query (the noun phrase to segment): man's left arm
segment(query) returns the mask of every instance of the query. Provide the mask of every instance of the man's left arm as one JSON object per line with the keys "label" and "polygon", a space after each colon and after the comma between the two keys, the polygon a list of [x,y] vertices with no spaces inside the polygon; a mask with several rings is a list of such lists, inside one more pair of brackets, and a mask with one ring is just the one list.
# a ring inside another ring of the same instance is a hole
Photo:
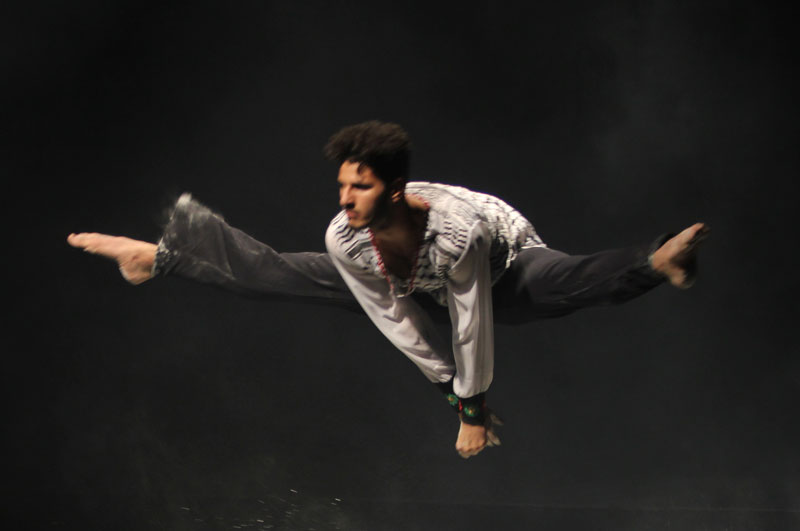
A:
{"label": "man's left arm", "polygon": [[466,252],[451,269],[447,286],[448,304],[453,330],[453,350],[456,367],[456,374],[453,381],[453,392],[459,397],[461,424],[456,448],[462,457],[469,457],[481,451],[487,444],[487,421],[490,414],[485,404],[485,394],[492,382],[494,349],[491,280],[489,253],[491,242],[489,231],[483,223],[477,223],[471,231]]}

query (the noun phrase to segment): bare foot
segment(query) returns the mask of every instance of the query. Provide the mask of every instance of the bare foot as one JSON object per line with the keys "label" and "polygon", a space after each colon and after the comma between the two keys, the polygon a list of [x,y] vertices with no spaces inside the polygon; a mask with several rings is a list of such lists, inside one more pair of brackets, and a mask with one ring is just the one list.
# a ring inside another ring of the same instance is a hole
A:
{"label": "bare foot", "polygon": [[693,285],[697,269],[696,248],[709,234],[710,230],[704,223],[696,223],[681,232],[663,244],[651,257],[651,265],[654,270],[664,275],[672,285],[682,289],[687,289]]}
{"label": "bare foot", "polygon": [[74,247],[80,248],[87,252],[107,257],[118,262],[120,272],[125,280],[135,285],[140,284],[152,278],[152,270],[157,248],[156,244],[119,236],[113,236],[97,233],[69,234],[67,242]]}

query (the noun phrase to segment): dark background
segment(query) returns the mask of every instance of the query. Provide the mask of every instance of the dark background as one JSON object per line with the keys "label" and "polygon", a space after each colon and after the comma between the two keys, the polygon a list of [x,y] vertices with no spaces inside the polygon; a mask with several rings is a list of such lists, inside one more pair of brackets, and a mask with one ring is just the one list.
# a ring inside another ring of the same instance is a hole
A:
{"label": "dark background", "polygon": [[[4,350],[4,454],[2,510],[7,529],[615,529],[800,529],[800,356],[797,337],[796,178],[798,171],[796,53],[791,35],[797,10],[747,2],[594,2],[535,5],[493,3],[253,2],[167,4],[137,1],[38,2],[3,8],[3,161],[6,238],[7,346]],[[489,401],[505,418],[504,445],[464,462],[453,450],[458,425],[437,392],[363,317],[329,308],[248,300],[179,279],[159,279],[134,288],[121,280],[113,264],[67,247],[68,232],[92,230],[156,241],[164,210],[185,189],[226,216],[228,221],[282,251],[323,250],[323,230],[337,210],[334,168],[320,156],[326,137],[343,125],[374,118],[400,122],[416,144],[413,178],[459,184],[498,195],[526,214],[549,245],[575,254],[641,242],[701,219],[712,225],[697,286],[686,293],[665,286],[626,305],[497,331],[497,363]]]}

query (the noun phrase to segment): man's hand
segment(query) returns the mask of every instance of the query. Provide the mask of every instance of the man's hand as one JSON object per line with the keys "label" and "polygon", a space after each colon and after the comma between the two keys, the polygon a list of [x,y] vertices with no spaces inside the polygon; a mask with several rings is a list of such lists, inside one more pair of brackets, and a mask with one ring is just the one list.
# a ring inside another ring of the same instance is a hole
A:
{"label": "man's hand", "polygon": [[484,449],[487,443],[486,428],[480,425],[473,425],[467,424],[462,421],[460,427],[458,438],[456,444],[456,449],[460,456],[466,459],[477,454]]}
{"label": "man's hand", "polygon": [[456,449],[460,456],[466,459],[472,456],[476,455],[486,447],[500,446],[501,442],[495,431],[495,427],[503,424],[501,420],[493,413],[489,411],[484,425],[472,425],[461,422],[460,428],[456,445]]}

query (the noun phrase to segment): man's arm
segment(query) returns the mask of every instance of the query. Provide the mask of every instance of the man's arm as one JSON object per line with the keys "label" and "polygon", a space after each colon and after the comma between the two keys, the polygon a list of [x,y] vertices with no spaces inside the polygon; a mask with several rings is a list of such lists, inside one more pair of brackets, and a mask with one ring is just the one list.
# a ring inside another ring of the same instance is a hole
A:
{"label": "man's arm", "polygon": [[[462,400],[458,400],[453,405],[460,409],[461,427],[456,445],[458,453],[465,458],[478,454],[487,444],[498,445],[499,440],[494,432],[492,421],[495,417],[482,407],[483,393],[491,381],[493,355],[492,340],[491,283],[488,258],[488,235],[481,224],[474,238],[475,244],[453,269],[454,277],[449,290],[454,332],[454,347],[452,352],[439,338],[427,314],[409,297],[398,298],[392,295],[385,279],[362,270],[337,249],[335,237],[330,228],[326,236],[326,245],[335,265],[366,313],[385,336],[420,368],[430,381],[443,385],[459,384]],[[479,397],[466,394],[477,385]],[[481,401],[479,409],[475,410],[476,399]],[[453,352],[458,357],[455,362],[451,361]]]}
{"label": "man's arm", "polygon": [[[450,271],[447,288],[448,302],[453,332],[453,352],[457,369],[452,388],[461,401],[461,425],[456,446],[460,455],[465,458],[479,453],[488,443],[492,445],[499,443],[491,427],[491,415],[485,404],[485,393],[492,382],[494,349],[490,262],[489,261],[490,236],[484,224],[479,223],[474,226],[470,235],[468,249]],[[490,427],[487,439],[487,426]]]}

